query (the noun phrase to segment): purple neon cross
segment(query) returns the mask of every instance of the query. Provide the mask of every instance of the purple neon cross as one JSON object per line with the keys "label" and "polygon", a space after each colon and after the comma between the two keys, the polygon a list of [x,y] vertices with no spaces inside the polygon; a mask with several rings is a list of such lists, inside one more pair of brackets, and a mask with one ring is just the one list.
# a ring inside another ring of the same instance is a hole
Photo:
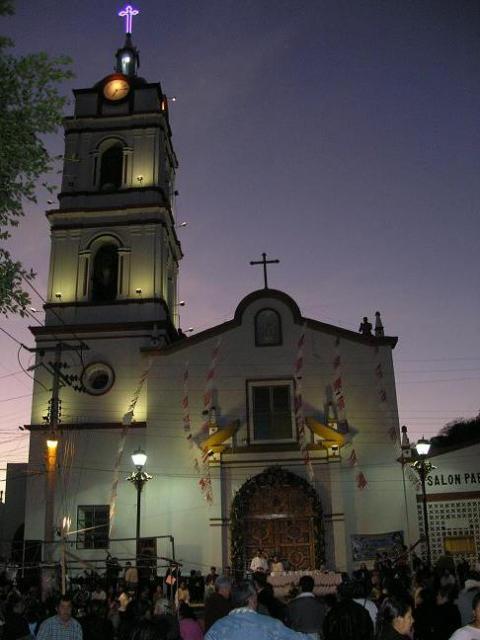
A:
{"label": "purple neon cross", "polygon": [[125,30],[127,34],[131,34],[132,32],[133,20],[133,16],[139,15],[139,10],[134,8],[130,5],[126,5],[125,8],[118,13],[118,16],[125,17]]}

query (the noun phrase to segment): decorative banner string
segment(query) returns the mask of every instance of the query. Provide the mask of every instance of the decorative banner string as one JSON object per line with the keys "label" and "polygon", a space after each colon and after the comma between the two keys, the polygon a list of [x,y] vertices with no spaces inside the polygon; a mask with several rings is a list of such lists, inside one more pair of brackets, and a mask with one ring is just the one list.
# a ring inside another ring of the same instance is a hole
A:
{"label": "decorative banner string", "polygon": [[363,472],[361,471],[356,475],[357,488],[361,490],[365,489],[368,485],[368,482]]}
{"label": "decorative banner string", "polygon": [[398,429],[397,425],[393,423],[391,416],[390,409],[387,402],[387,393],[385,387],[385,380],[383,364],[382,365],[380,350],[377,344],[375,347],[375,353],[374,370],[376,385],[376,390],[381,413],[383,413],[385,417],[386,426],[390,425],[388,429],[388,434],[392,442],[397,444],[399,447],[398,438]]}
{"label": "decorative banner string", "polygon": [[305,324],[297,344],[297,351],[294,376],[295,380],[295,394],[294,401],[296,426],[300,449],[309,479],[313,481],[315,477],[308,448],[309,440],[308,442],[307,430],[305,427],[305,422],[303,406],[302,383],[304,359]]}
{"label": "decorative banner string", "polygon": [[212,352],[210,367],[207,374],[205,390],[203,398],[203,414],[206,416],[205,421],[202,426],[202,432],[208,436],[210,420],[210,413],[213,407],[213,397],[214,383],[219,352],[222,340],[220,336]]}
{"label": "decorative banner string", "polygon": [[191,450],[193,459],[193,465],[197,473],[200,474],[200,465],[196,451],[197,447],[194,448],[193,436],[191,426],[191,422],[189,402],[189,363],[186,361],[183,379],[183,397],[182,401],[183,419],[183,427],[185,436],[190,450]]}
{"label": "decorative banner string", "polygon": [[127,411],[124,415],[122,421],[123,426],[117,450],[113,471],[113,477],[110,502],[110,536],[113,528],[116,507],[116,502],[118,490],[118,485],[120,478],[120,466],[127,439],[128,432],[134,416],[134,411],[145,382],[152,366],[152,360],[150,360],[146,368],[142,374],[132,395]]}
{"label": "decorative banner string", "polygon": [[348,462],[349,466],[353,468],[353,467],[358,466],[358,458],[356,454],[355,449],[352,448],[352,450],[348,459]]}
{"label": "decorative banner string", "polygon": [[201,477],[199,481],[199,485],[203,496],[210,505],[213,501],[213,494],[209,463],[209,451],[202,448],[202,443],[209,437],[209,428],[211,424],[212,414],[214,408],[213,401],[214,384],[219,353],[222,340],[221,335],[218,339],[212,352],[211,360],[206,379],[205,389],[203,397],[203,409],[204,421],[199,433],[195,436],[195,441],[202,450],[201,463]]}
{"label": "decorative banner string", "polygon": [[347,431],[346,406],[343,387],[342,362],[341,354],[339,349],[340,343],[340,338],[335,338],[335,347],[333,365],[333,384],[332,382],[333,397],[336,409],[336,414],[338,422],[339,430],[343,432]]}
{"label": "decorative banner string", "polygon": [[[333,366],[334,375],[333,386],[333,392],[336,408],[338,423],[341,431],[345,432],[347,429],[346,406],[343,384],[342,361],[340,350],[340,339],[338,336],[335,341],[335,348]],[[359,469],[356,475],[356,485],[358,489],[363,490],[368,486],[368,482],[364,472]],[[358,467],[360,463],[354,447],[352,450],[348,459],[348,463],[351,468]]]}

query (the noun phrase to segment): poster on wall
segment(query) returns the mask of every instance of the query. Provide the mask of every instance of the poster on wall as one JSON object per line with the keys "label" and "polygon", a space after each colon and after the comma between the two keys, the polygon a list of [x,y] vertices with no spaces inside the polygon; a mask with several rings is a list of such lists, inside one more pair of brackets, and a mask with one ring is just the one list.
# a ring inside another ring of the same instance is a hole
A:
{"label": "poster on wall", "polygon": [[352,557],[353,561],[360,561],[375,560],[377,553],[387,553],[391,556],[399,553],[404,542],[403,531],[394,531],[378,534],[356,534],[351,536]]}

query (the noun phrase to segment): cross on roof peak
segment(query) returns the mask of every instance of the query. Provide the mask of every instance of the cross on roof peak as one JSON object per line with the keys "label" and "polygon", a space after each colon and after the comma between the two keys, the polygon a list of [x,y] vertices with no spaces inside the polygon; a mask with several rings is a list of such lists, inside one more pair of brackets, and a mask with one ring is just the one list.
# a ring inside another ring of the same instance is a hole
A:
{"label": "cross on roof peak", "polygon": [[264,288],[268,290],[267,268],[267,264],[277,264],[281,261],[277,259],[267,260],[267,255],[264,251],[262,254],[262,260],[256,261],[250,261],[250,265],[263,265],[264,279]]}
{"label": "cross on roof peak", "polygon": [[141,12],[128,3],[122,10],[118,12],[118,17],[125,17],[125,30],[127,34],[131,34],[133,26],[133,17],[139,14]]}

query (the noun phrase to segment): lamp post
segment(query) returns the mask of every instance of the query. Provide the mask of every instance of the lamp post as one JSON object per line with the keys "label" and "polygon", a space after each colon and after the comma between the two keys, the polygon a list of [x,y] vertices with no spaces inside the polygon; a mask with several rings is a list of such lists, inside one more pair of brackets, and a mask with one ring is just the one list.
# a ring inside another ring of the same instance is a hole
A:
{"label": "lamp post", "polygon": [[140,535],[141,509],[141,495],[143,487],[152,477],[150,474],[146,473],[143,469],[147,460],[147,456],[141,448],[138,448],[131,456],[133,464],[136,468],[136,471],[132,471],[131,475],[125,478],[135,486],[137,492],[136,515],[136,550],[137,566],[138,564],[139,543]]}
{"label": "lamp post", "polygon": [[411,466],[413,467],[418,474],[421,482],[422,492],[423,513],[426,543],[427,557],[427,563],[430,568],[431,564],[431,554],[429,528],[426,488],[426,479],[431,470],[435,468],[430,461],[427,460],[431,445],[429,441],[423,437],[418,440],[415,446],[418,458]]}

